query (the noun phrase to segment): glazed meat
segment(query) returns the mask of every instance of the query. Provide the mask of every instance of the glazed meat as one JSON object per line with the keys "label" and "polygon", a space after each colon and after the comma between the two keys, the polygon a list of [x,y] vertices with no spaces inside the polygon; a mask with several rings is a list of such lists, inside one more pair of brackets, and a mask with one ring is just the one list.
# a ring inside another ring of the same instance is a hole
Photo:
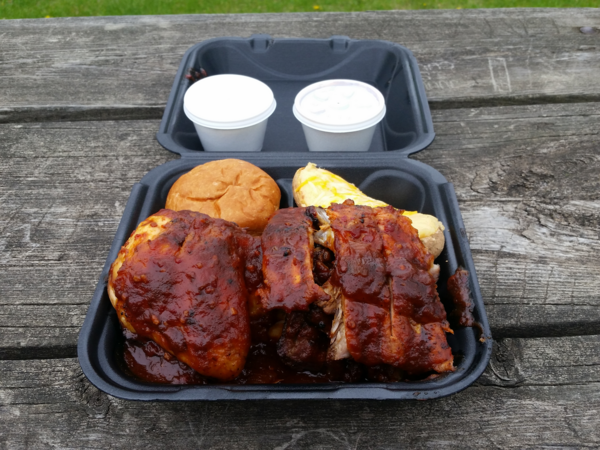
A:
{"label": "glazed meat", "polygon": [[460,326],[469,327],[477,326],[473,314],[473,303],[471,299],[471,295],[469,285],[469,272],[461,267],[458,267],[454,274],[448,279],[447,286],[448,292],[454,304],[454,309],[450,315],[451,319]]}
{"label": "glazed meat", "polygon": [[235,224],[194,212],[162,210],[141,223],[120,251],[110,270],[108,286],[108,293],[122,325],[142,338],[151,339],[167,352],[203,375],[221,380],[231,380],[238,376],[244,366],[250,345],[249,320],[247,310],[248,294],[244,275],[247,270],[246,260],[256,251],[255,242]]}
{"label": "glazed meat", "polygon": [[[219,380],[240,383],[377,380],[386,382],[453,371],[453,357],[444,333],[451,332],[436,286],[439,268],[420,240],[409,219],[392,207],[356,206],[350,199],[343,204],[332,204],[327,210],[313,207],[283,209],[274,214],[261,237],[253,237],[235,224],[194,212],[162,210],[141,223],[123,247],[110,269],[108,293],[122,325],[131,334],[123,355],[132,372],[148,380],[167,383],[204,384]],[[468,276],[458,273],[449,283],[449,291],[456,292],[456,313],[468,312]]]}
{"label": "glazed meat", "polygon": [[123,356],[128,369],[139,378],[144,378],[148,381],[164,384],[180,384],[184,385],[197,384],[207,384],[206,379],[193,369],[179,361],[161,348],[154,341],[141,342],[137,339],[129,339],[124,343]]}
{"label": "glazed meat", "polygon": [[321,286],[329,279],[333,271],[334,255],[332,251],[317,244],[316,243],[313,254],[313,274],[316,283]]}
{"label": "glazed meat", "polygon": [[255,237],[245,233],[237,233],[236,235],[237,241],[240,246],[239,250],[243,256],[244,260],[244,278],[249,294],[254,295],[263,282],[262,265],[262,254],[261,241],[260,237]]}
{"label": "glazed meat", "polygon": [[436,290],[436,284],[439,268],[433,264],[433,257],[423,246],[409,220],[392,207],[372,208],[365,206],[355,206],[351,200],[342,204],[333,204],[327,211],[334,237],[334,249],[337,263],[333,274],[324,287],[326,291],[332,293],[335,311],[329,357],[336,360],[349,357],[368,366],[387,364],[403,370],[408,374],[417,374],[431,371],[446,372],[454,370],[452,353],[446,341],[445,332],[451,332],[446,318],[446,314]]}
{"label": "glazed meat", "polygon": [[264,285],[259,291],[263,306],[268,310],[275,309],[281,309],[287,312],[302,310],[306,311],[311,303],[318,301],[327,301],[329,297],[315,281],[313,274],[313,256],[314,246],[313,235],[314,231],[313,222],[315,216],[314,207],[307,208],[288,208],[277,211],[271,218],[262,236],[262,252],[263,256],[262,265],[264,280]]}
{"label": "glazed meat", "polygon": [[331,359],[341,359],[350,356],[356,361],[369,365],[379,364],[385,361],[383,345],[390,330],[389,321],[390,302],[385,261],[383,251],[383,243],[373,209],[367,206],[354,206],[350,201],[345,204],[334,204],[327,210],[334,236],[334,246],[337,264],[333,274],[328,284],[337,288],[338,302],[332,331],[333,337],[330,355]]}
{"label": "glazed meat", "polygon": [[443,305],[440,301],[436,284],[440,267],[434,264],[434,257],[425,248],[408,218],[391,206],[374,209],[383,241],[387,269],[389,276],[389,287],[392,304],[390,308],[391,336],[389,340],[388,355],[394,362],[387,362],[410,373],[421,373],[429,371],[444,372],[453,371],[453,357],[444,332],[451,332]]}
{"label": "glazed meat", "polygon": [[278,354],[286,365],[301,371],[307,370],[317,372],[322,371],[326,366],[329,341],[328,336],[331,325],[331,317],[324,313],[321,308],[311,305],[309,312],[295,311],[287,315],[283,329],[282,335],[278,342]]}

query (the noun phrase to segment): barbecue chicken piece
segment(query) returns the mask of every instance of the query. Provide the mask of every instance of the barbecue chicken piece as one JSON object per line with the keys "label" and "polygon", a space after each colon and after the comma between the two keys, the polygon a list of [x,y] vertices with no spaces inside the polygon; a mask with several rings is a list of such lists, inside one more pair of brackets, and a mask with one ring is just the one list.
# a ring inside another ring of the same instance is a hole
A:
{"label": "barbecue chicken piece", "polygon": [[250,333],[247,309],[248,294],[244,277],[246,262],[253,259],[246,251],[256,252],[255,242],[237,225],[196,212],[161,210],[141,223],[122,248],[110,269],[108,284],[108,293],[122,326],[143,338],[148,338],[202,375],[222,380],[230,380],[238,376],[243,368],[250,345]]}
{"label": "barbecue chicken piece", "polygon": [[411,223],[401,212],[391,207],[373,208],[366,206],[355,206],[350,199],[342,204],[332,204],[327,211],[331,228],[337,264],[331,277],[323,288],[332,294],[332,300],[322,307],[327,311],[335,304],[335,317],[332,325],[329,358],[335,360],[351,357],[355,360],[368,366],[387,364],[400,369],[411,375],[433,371],[441,373],[454,370],[451,350],[446,340],[445,332],[451,332],[436,289],[439,267],[433,264],[433,257],[424,247]]}
{"label": "barbecue chicken piece", "polygon": [[310,304],[316,301],[327,301],[330,297],[315,282],[313,274],[313,256],[314,246],[313,235],[314,231],[313,222],[316,218],[315,208],[289,208],[280,210],[272,216],[262,235],[262,251],[263,255],[262,264],[264,284],[258,291],[263,305],[266,310],[281,309],[287,312],[302,310],[307,311]]}
{"label": "barbecue chicken piece", "polygon": [[[347,199],[353,200],[356,205],[363,205],[373,207],[384,207],[389,205],[381,201],[369,197],[360,191],[357,187],[338,176],[324,169],[317,168],[315,164],[309,162],[306,167],[298,169],[293,179],[293,191],[296,204],[301,207],[314,206],[326,208],[335,203],[342,203]],[[409,218],[413,226],[418,232],[419,237],[429,252],[437,258],[443,249],[445,241],[443,224],[434,216],[411,211],[402,211],[403,215]]]}

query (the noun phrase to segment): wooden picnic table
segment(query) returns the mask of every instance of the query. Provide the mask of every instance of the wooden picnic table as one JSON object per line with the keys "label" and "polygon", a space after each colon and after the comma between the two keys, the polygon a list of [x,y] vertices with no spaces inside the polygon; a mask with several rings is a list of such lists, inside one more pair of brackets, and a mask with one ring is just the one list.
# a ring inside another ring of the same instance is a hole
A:
{"label": "wooden picnic table", "polygon": [[[405,11],[335,13],[106,17],[0,21],[0,448],[280,448],[467,448],[600,447],[600,11],[596,9],[509,9],[499,10]],[[132,186],[150,169],[178,157],[158,145],[154,137],[180,60],[187,47],[216,36],[247,36],[262,32],[277,37],[329,37],[333,35],[394,41],[411,49],[418,60],[430,103],[437,137],[430,147],[412,157],[438,169],[454,185],[466,227],[495,343],[493,357],[484,375],[464,392],[433,401],[313,401],[168,403],[123,401],[99,392],[83,375],[75,354],[78,334]]]}

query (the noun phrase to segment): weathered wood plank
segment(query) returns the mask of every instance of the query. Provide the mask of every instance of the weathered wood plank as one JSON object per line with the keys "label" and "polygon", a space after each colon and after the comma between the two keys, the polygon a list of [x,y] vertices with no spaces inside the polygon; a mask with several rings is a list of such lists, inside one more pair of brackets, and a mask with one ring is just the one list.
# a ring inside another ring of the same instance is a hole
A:
{"label": "weathered wood plank", "polygon": [[414,157],[436,168],[454,183],[474,257],[487,310],[496,335],[530,336],[590,333],[598,329],[600,314],[600,279],[595,275],[600,268],[596,255],[600,252],[600,204],[598,200],[600,157],[600,115],[595,104],[557,105],[463,109],[453,110],[451,114],[441,111],[434,111],[435,128],[438,134],[432,146]]}
{"label": "weathered wood plank", "polygon": [[487,370],[477,382],[482,385],[511,386],[582,385],[600,382],[600,335],[595,335],[553,338],[516,339],[512,338],[501,339],[494,343],[494,351]]}
{"label": "weathered wood plank", "polygon": [[411,49],[419,61],[429,98],[433,106],[439,108],[473,105],[582,101],[600,101],[600,34],[582,34],[578,28],[600,23],[600,11],[590,9],[540,9],[401,11],[346,13],[315,13],[68,18],[41,20],[7,20],[0,22],[0,79],[4,88],[0,90],[0,122],[137,118],[160,118],[178,65],[186,48],[208,38],[268,33],[275,37],[307,37],[326,38],[336,34],[359,39],[382,39],[400,43]]}
{"label": "weathered wood plank", "polygon": [[[49,322],[56,319],[55,313],[44,319],[43,325],[36,327],[28,323],[24,326],[0,326],[0,360],[26,359],[69,358],[77,356],[76,344],[87,306],[77,305],[76,311],[79,315],[76,326],[68,326],[63,319],[66,306],[57,307],[59,311],[63,313],[54,326]],[[18,307],[13,315],[27,312],[26,308]],[[7,323],[7,316],[3,314],[2,323]],[[36,308],[35,314],[36,318],[42,317]],[[9,309],[5,306],[1,306],[2,309]],[[47,312],[50,308],[44,308]]]}
{"label": "weathered wood plank", "polygon": [[[598,200],[600,157],[600,115],[595,104],[563,105],[459,109],[451,113],[435,111],[433,115],[438,136],[432,146],[414,157],[439,170],[455,185],[488,312],[496,335],[531,336],[589,333],[598,328],[600,308],[600,279],[594,275],[600,268],[596,256],[600,250],[600,204]],[[569,329],[561,327],[569,322]]]}
{"label": "weathered wood plank", "polygon": [[[600,327],[599,261],[595,256],[600,249],[600,205],[596,194],[599,189],[598,104],[586,103],[435,111],[434,118],[438,135],[433,145],[415,157],[433,166],[454,183],[470,242],[490,323],[495,337],[594,334]],[[81,324],[132,185],[150,169],[175,157],[153,141],[158,121],[141,121],[7,124],[0,126],[0,250],[0,358],[73,355],[76,339],[74,328]]]}
{"label": "weathered wood plank", "polygon": [[57,447],[64,448],[192,448],[230,449],[235,448],[311,449],[412,448],[535,448],[554,447],[597,448],[600,443],[600,357],[598,350],[600,335],[571,338],[537,339],[512,339],[501,342],[495,351],[492,364],[478,384],[446,399],[418,402],[333,401],[329,402],[306,401],[195,403],[128,402],[110,397],[90,385],[83,375],[75,359],[23,361],[0,361],[0,431],[3,447],[12,449]]}
{"label": "weathered wood plank", "polygon": [[79,331],[132,186],[151,169],[176,157],[157,145],[153,137],[157,127],[157,121],[144,122],[126,121],[121,122],[62,124],[13,124],[0,127],[0,238],[0,359],[52,357],[71,357],[76,355],[75,348]]}

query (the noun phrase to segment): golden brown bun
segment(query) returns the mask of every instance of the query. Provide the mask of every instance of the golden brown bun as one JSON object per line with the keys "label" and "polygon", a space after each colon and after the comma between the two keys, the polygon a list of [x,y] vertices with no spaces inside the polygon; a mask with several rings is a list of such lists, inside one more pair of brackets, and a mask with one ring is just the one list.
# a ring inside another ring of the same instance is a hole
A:
{"label": "golden brown bun", "polygon": [[235,223],[241,227],[247,228],[251,234],[258,235],[262,233],[270,217],[279,207],[281,195],[279,188],[274,180],[261,169],[245,161],[234,159],[226,159],[206,163],[195,168],[180,177],[171,188],[168,194],[165,207],[174,211],[188,210],[200,212],[215,218],[221,218]]}

